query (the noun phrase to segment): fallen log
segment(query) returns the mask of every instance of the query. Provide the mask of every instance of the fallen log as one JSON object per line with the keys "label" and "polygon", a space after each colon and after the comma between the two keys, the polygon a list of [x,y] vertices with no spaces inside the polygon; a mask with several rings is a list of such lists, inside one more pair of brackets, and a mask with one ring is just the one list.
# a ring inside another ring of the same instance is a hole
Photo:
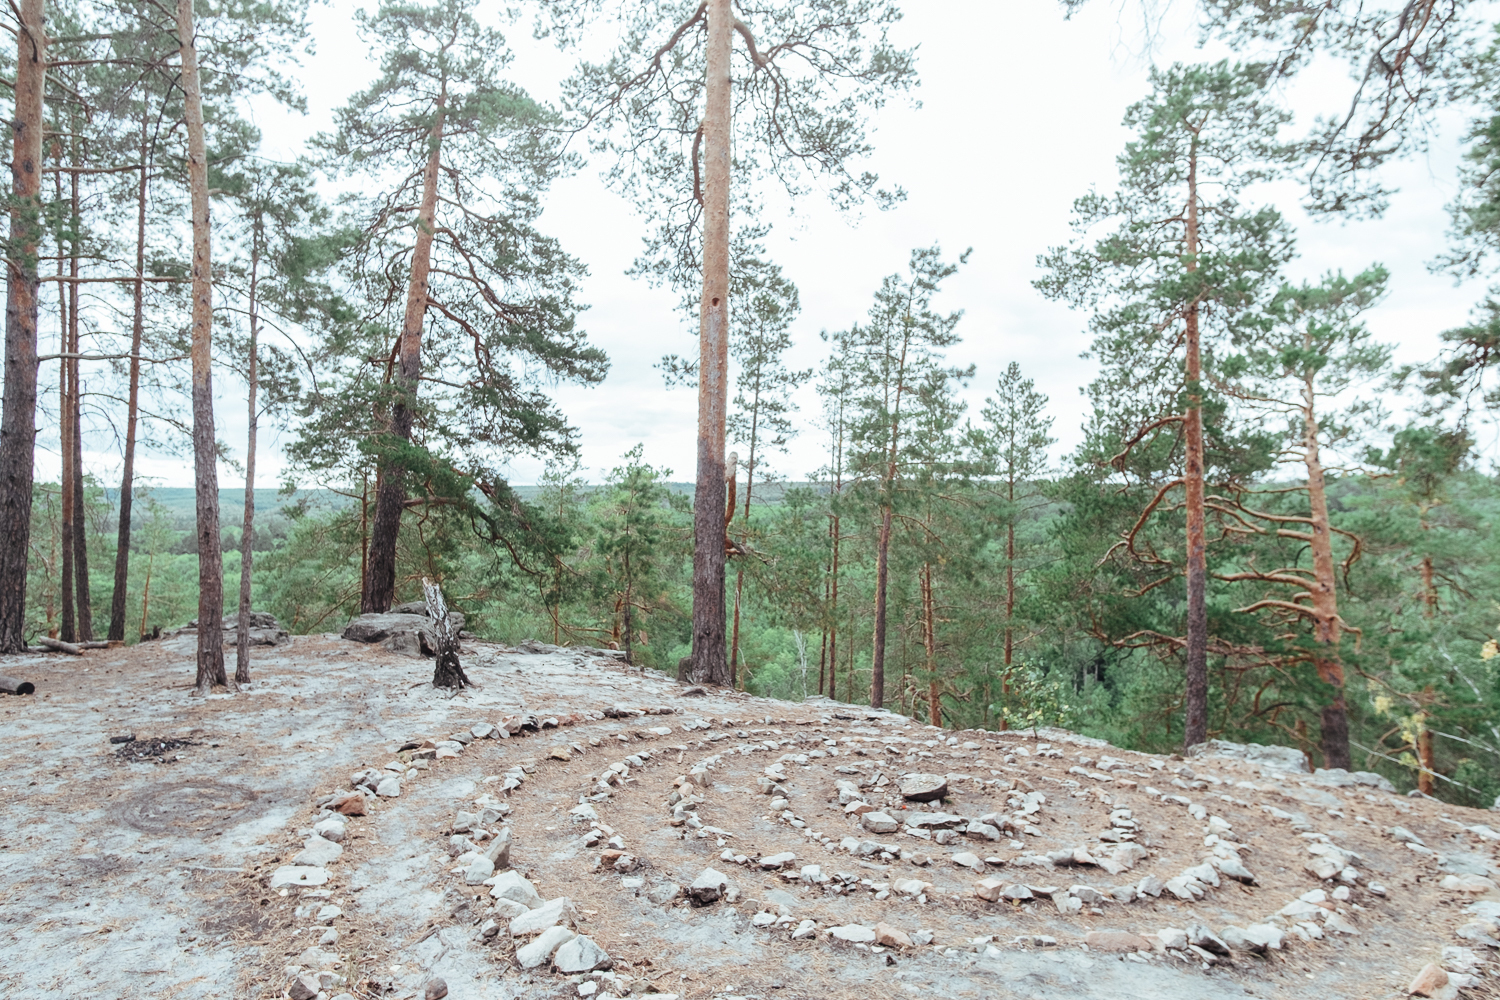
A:
{"label": "fallen log", "polygon": [[41,645],[57,651],[68,653],[74,655],[81,655],[83,648],[79,645],[63,641],[46,636],[39,636],[36,641]]}
{"label": "fallen log", "polygon": [[77,644],[80,649],[88,650],[91,649],[106,649],[111,647],[111,642],[101,640],[99,641],[86,641]]}
{"label": "fallen log", "polygon": [[32,683],[15,678],[0,676],[0,690],[13,695],[27,695],[34,694],[35,688]]}

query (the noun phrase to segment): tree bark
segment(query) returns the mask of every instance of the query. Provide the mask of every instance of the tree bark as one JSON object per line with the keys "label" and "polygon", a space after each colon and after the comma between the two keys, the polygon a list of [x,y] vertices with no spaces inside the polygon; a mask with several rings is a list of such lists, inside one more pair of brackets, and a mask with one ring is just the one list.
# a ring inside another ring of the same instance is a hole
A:
{"label": "tree bark", "polygon": [[887,594],[889,570],[889,551],[893,514],[891,507],[887,505],[882,507],[882,518],[877,541],[877,555],[873,634],[872,669],[870,702],[873,708],[881,708],[884,703],[884,667],[887,626]]}
{"label": "tree bark", "polygon": [[1007,497],[1010,507],[1007,517],[1006,570],[1006,623],[1004,631],[1002,689],[1002,700],[1004,704],[1001,714],[999,727],[1002,732],[1008,730],[1009,698],[1013,659],[1013,618],[1015,603],[1014,561],[1015,557],[1015,476],[1013,467],[1008,473],[1007,488]]}
{"label": "tree bark", "polygon": [[[1186,623],[1186,673],[1184,745],[1189,747],[1206,741],[1208,733],[1207,626],[1206,598],[1207,582],[1204,489],[1204,446],[1202,416],[1200,317],[1196,298],[1187,308],[1185,319],[1187,410],[1184,426],[1185,451],[1184,472],[1185,493],[1187,610]],[[1199,210],[1196,186],[1196,143],[1189,162],[1186,238],[1187,270],[1196,272],[1199,247],[1198,218]]]}
{"label": "tree bark", "polygon": [[[733,607],[733,625],[730,646],[730,675],[738,689],[743,691],[745,687],[744,678],[739,669],[739,642],[744,569],[742,563],[737,569],[736,584]],[[758,425],[759,391],[757,387],[752,408],[752,419],[749,446],[749,461],[747,465],[747,479],[744,503],[744,529],[742,533],[742,541],[748,546],[749,521]],[[820,694],[822,693],[820,668]]]}
{"label": "tree bark", "polygon": [[191,360],[196,519],[199,572],[197,667],[196,694],[206,694],[216,685],[229,686],[223,656],[223,575],[212,385],[212,291],[210,214],[203,114],[192,0],[178,0],[176,14],[181,53],[181,75],[188,149],[188,175],[192,222],[193,258],[191,276],[192,312]]}
{"label": "tree bark", "polygon": [[942,728],[941,685],[937,673],[935,638],[935,607],[931,563],[924,563],[922,570],[921,585],[923,608],[923,634],[926,663],[926,670],[929,676],[929,724]]}
{"label": "tree bark", "polygon": [[149,105],[143,101],[140,141],[140,177],[137,190],[136,278],[133,289],[133,315],[125,439],[121,485],[119,497],[119,521],[114,581],[108,638],[112,641],[123,641],[125,637],[125,622],[128,588],[133,496],[133,470],[137,433],[141,345],[143,337],[144,313],[144,274],[149,166]]}
{"label": "tree bark", "polygon": [[[91,580],[88,567],[87,548],[87,525],[81,443],[81,376],[79,354],[81,350],[79,318],[79,230],[81,226],[79,174],[75,171],[71,177],[70,206],[71,229],[69,274],[74,280],[68,283],[68,331],[69,351],[75,356],[65,360],[69,370],[70,443],[72,451],[71,472],[71,486],[73,502],[72,537],[73,564],[76,595],[78,638],[84,642],[92,642]],[[74,163],[79,162],[76,138],[74,144]]]}
{"label": "tree bark", "polygon": [[0,412],[0,652],[20,652],[25,646],[25,600],[33,485],[37,383],[38,249],[42,234],[40,200],[45,69],[48,55],[43,23],[43,0],[19,0],[18,54],[14,92],[17,101],[13,121],[12,197],[7,270],[6,342],[3,408]]}
{"label": "tree bark", "polygon": [[729,299],[729,210],[731,175],[731,90],[730,63],[734,19],[730,0],[707,0],[706,107],[704,121],[704,204],[703,289],[700,305],[700,350],[697,472],[694,511],[694,543],[692,637],[693,677],[696,682],[732,686],[727,656],[725,629],[725,556],[723,514],[725,507],[725,434],[728,381]]}
{"label": "tree bark", "polygon": [[[74,510],[72,426],[72,384],[73,367],[66,355],[75,352],[68,321],[69,301],[66,284],[58,280],[59,342],[60,347],[58,397],[60,471],[59,475],[61,556],[60,575],[61,606],[58,638],[67,643],[75,643],[78,639],[74,575]],[[60,231],[56,243],[57,254],[56,273],[60,280],[64,275],[64,249]],[[62,199],[61,173],[54,176],[55,198],[59,203]]]}
{"label": "tree bark", "polygon": [[829,661],[829,693],[836,701],[837,695],[836,683],[838,619],[838,590],[840,566],[840,518],[836,514],[833,519],[833,542],[831,564],[828,653]]}
{"label": "tree bark", "polygon": [[262,222],[258,217],[254,224],[248,299],[249,333],[247,368],[247,409],[248,423],[245,492],[241,542],[241,564],[239,590],[235,682],[240,685],[250,683],[250,631],[249,624],[252,602],[253,536],[255,508],[255,467],[257,444],[258,342],[258,271],[262,234]]}
{"label": "tree bark", "polygon": [[1333,688],[1332,696],[1321,712],[1322,746],[1326,767],[1349,769],[1351,763],[1347,710],[1344,694],[1344,673],[1338,651],[1341,635],[1336,586],[1337,574],[1333,553],[1324,474],[1319,447],[1319,426],[1315,409],[1314,376],[1309,375],[1304,384],[1304,434],[1303,451],[1308,483],[1311,541],[1309,545],[1313,560],[1314,579],[1310,592],[1315,644],[1314,665],[1321,680]]}
{"label": "tree bark", "polygon": [[[413,414],[421,369],[421,338],[428,302],[428,286],[435,221],[447,92],[443,82],[430,135],[430,149],[423,180],[423,193],[419,211],[395,382],[398,393],[391,413],[390,434],[407,445],[412,441]],[[394,601],[397,545],[401,515],[406,497],[403,468],[387,461],[379,469],[375,509],[371,527],[361,612],[387,612]]]}

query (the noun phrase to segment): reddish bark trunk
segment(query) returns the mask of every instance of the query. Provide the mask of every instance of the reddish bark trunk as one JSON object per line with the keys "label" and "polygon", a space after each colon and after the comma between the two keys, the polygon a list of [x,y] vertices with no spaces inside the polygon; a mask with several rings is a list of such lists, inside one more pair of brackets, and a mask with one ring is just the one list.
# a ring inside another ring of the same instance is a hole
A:
{"label": "reddish bark trunk", "polygon": [[[1204,446],[1202,416],[1200,318],[1197,300],[1189,305],[1185,317],[1187,408],[1184,430],[1185,457],[1184,467],[1186,533],[1186,572],[1187,598],[1185,668],[1186,675],[1184,744],[1188,747],[1205,742],[1208,736],[1207,620],[1206,605],[1207,580],[1204,493]],[[1187,269],[1196,272],[1199,247],[1196,145],[1190,156],[1186,237]]]}
{"label": "reddish bark trunk", "polygon": [[143,103],[140,140],[140,175],[137,191],[136,279],[133,286],[133,318],[124,452],[120,494],[115,571],[108,640],[124,641],[128,586],[133,496],[133,470],[137,432],[141,342],[143,338],[144,306],[144,264],[146,237],[150,106]]}
{"label": "reddish bark trunk", "polygon": [[729,291],[729,209],[731,174],[731,92],[730,61],[734,18],[730,0],[707,0],[706,114],[703,121],[704,149],[704,229],[703,290],[700,305],[700,347],[697,475],[695,496],[692,631],[693,679],[700,683],[731,686],[725,635],[725,556],[723,514],[725,507],[725,433],[728,380]]}
{"label": "reddish bark trunk", "polygon": [[192,314],[191,354],[196,516],[199,576],[197,664],[196,693],[206,694],[216,685],[230,686],[224,664],[222,627],[223,611],[223,576],[212,384],[212,293],[210,213],[204,124],[192,0],[178,0],[176,11],[181,54],[181,86],[184,96],[193,251],[191,274]]}
{"label": "reddish bark trunk", "polygon": [[32,501],[37,381],[38,246],[42,237],[40,206],[44,89],[47,48],[43,19],[43,0],[20,0],[13,132],[12,195],[7,272],[6,336],[3,407],[0,411],[0,653],[20,652],[25,646],[25,604]]}
{"label": "reddish bark trunk", "polygon": [[[399,347],[395,384],[399,393],[391,411],[390,434],[403,443],[411,443],[413,416],[421,369],[420,354],[421,336],[428,303],[428,282],[431,264],[431,246],[435,230],[435,216],[447,93],[445,80],[442,87],[431,132],[429,157],[424,172],[422,201],[419,210],[406,305]],[[387,462],[379,469],[375,507],[368,548],[366,576],[362,588],[362,613],[387,612],[394,601],[397,546],[401,516],[406,498],[403,469]]]}

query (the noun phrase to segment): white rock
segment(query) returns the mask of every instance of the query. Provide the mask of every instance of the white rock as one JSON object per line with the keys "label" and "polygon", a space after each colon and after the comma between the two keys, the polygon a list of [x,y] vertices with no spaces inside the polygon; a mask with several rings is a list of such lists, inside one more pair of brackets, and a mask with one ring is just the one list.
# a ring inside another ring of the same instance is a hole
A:
{"label": "white rock", "polygon": [[810,919],[803,919],[791,933],[791,940],[800,940],[813,937],[815,933],[816,925],[814,921]]}
{"label": "white rock", "polygon": [[465,871],[465,884],[470,885],[481,885],[494,875],[494,865],[488,858],[481,856],[473,861]]}
{"label": "white rock", "polygon": [[886,834],[895,832],[900,824],[892,817],[886,813],[877,811],[864,814],[861,819],[861,824],[865,829],[877,834]]}
{"label": "white rock", "polygon": [[576,936],[572,931],[564,927],[554,926],[541,933],[535,940],[517,949],[516,958],[523,969],[537,968],[547,963],[558,949]]}
{"label": "white rock", "polygon": [[728,882],[727,878],[721,873],[711,868],[707,868],[695,880],[690,887],[689,891],[694,901],[700,904],[704,904],[716,901],[724,892]]}
{"label": "white rock", "polygon": [[828,933],[835,939],[849,943],[873,943],[877,937],[876,933],[873,929],[860,925],[845,925],[831,928]]}
{"label": "white rock", "polygon": [[303,850],[293,857],[292,864],[322,868],[338,859],[344,851],[340,844],[327,840],[316,834],[307,840]]}
{"label": "white rock", "polygon": [[1165,928],[1158,931],[1156,936],[1163,949],[1172,950],[1185,950],[1189,943],[1186,931],[1178,928]]}
{"label": "white rock", "polygon": [[553,958],[553,964],[561,974],[578,974],[611,967],[612,959],[602,947],[586,936],[576,936],[558,948]]}
{"label": "white rock", "polygon": [[982,872],[986,870],[985,863],[978,857],[972,853],[968,852],[961,852],[952,856],[951,860],[956,865],[967,868],[977,872]]}
{"label": "white rock", "polygon": [[511,937],[519,937],[537,934],[551,927],[566,923],[570,920],[572,906],[569,897],[558,897],[511,920],[509,927]]}
{"label": "white rock", "polygon": [[383,797],[398,797],[400,794],[400,779],[396,777],[388,777],[381,780],[376,788],[376,795]]}
{"label": "white rock", "polygon": [[339,819],[326,819],[314,824],[313,832],[324,839],[336,843],[341,843],[346,833],[346,821],[343,817]]}
{"label": "white rock", "polygon": [[525,877],[514,871],[507,871],[493,878],[489,883],[492,887],[490,895],[496,900],[509,899],[518,902],[531,909],[541,905],[542,901],[534,886]]}
{"label": "white rock", "polygon": [[325,884],[329,878],[328,872],[321,867],[303,866],[282,866],[273,873],[270,880],[270,889],[276,890],[281,888],[303,886],[315,886]]}
{"label": "white rock", "polygon": [[796,855],[791,852],[783,852],[774,855],[763,857],[759,860],[758,864],[765,869],[779,869],[796,860]]}

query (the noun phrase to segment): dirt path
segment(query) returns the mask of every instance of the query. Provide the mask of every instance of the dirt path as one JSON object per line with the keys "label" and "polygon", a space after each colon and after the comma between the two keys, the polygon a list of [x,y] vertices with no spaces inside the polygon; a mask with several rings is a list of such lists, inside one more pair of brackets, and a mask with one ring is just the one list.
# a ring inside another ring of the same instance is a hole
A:
{"label": "dirt path", "polygon": [[[6,658],[2,671],[34,681],[36,696],[0,700],[0,931],[7,939],[3,995],[119,998],[282,997],[296,974],[328,971],[323,997],[419,997],[435,975],[461,1000],[661,994],[697,998],[922,996],[1050,998],[1397,997],[1426,962],[1465,967],[1464,946],[1488,963],[1500,897],[1483,882],[1497,873],[1491,814],[1397,796],[1340,775],[1283,774],[1242,760],[1152,758],[1061,734],[944,734],[897,716],[819,701],[797,706],[729,693],[690,697],[679,684],[577,651],[531,654],[475,643],[464,663],[479,688],[451,698],[429,687],[431,663],[328,636],[301,637],[256,657],[254,688],[235,696],[191,697],[192,635],[119,651]],[[490,806],[488,830],[509,829],[511,862],[545,900],[568,896],[573,927],[609,952],[613,973],[580,977],[522,968],[487,883],[469,884],[449,845],[458,815]],[[324,802],[368,769],[399,778],[400,795],[371,798],[367,815],[350,818],[324,884],[273,890],[270,879],[302,850]],[[1227,938],[1229,928],[1270,925],[1283,940],[1262,956],[1237,946],[1224,956],[1174,947],[1171,931],[1196,925]],[[947,777],[946,799],[925,803],[903,799],[898,784],[911,771]],[[727,877],[726,898],[696,907],[682,893],[708,867]],[[471,739],[469,729],[533,715],[537,726],[505,739]],[[834,928],[877,929],[895,944],[844,942]],[[1029,899],[985,901],[974,892],[985,877]],[[1332,857],[1340,867],[1326,880],[1307,869]],[[596,822],[571,813],[586,797],[598,818]]]}

